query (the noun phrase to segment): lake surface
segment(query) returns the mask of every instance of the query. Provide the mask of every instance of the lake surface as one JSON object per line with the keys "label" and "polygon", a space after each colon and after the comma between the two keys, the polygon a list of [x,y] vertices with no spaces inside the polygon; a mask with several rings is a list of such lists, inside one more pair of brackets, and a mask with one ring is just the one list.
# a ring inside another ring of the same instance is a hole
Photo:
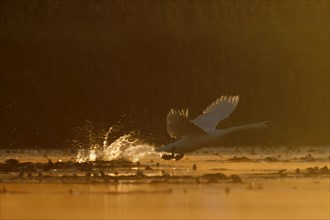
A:
{"label": "lake surface", "polygon": [[[141,159],[138,163],[120,162],[91,162],[87,165],[75,163],[75,152],[65,151],[52,151],[2,150],[0,159],[1,165],[0,175],[1,179],[1,219],[329,219],[329,147],[300,148],[290,149],[283,147],[265,150],[258,147],[237,149],[215,149],[212,154],[206,148],[194,154],[186,155],[181,161],[164,161],[156,155],[150,155]],[[4,160],[15,157],[21,162],[8,167]],[[48,169],[48,159],[52,159],[54,168]],[[27,165],[36,169],[29,171]],[[31,160],[33,163],[23,163]]]}

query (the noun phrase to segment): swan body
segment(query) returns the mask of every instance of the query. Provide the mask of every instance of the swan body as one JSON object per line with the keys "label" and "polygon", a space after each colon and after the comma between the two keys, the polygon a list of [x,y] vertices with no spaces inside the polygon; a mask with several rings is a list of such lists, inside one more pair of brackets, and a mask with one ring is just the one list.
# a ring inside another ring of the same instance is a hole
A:
{"label": "swan body", "polygon": [[[177,110],[171,109],[167,116],[167,130],[171,137],[176,138],[176,141],[155,149],[159,152],[169,152],[173,155],[163,155],[163,159],[181,159],[185,153],[193,152],[201,148],[206,147],[211,145],[223,137],[237,131],[249,129],[265,128],[270,126],[272,122],[266,121],[252,124],[248,124],[224,129],[215,129],[218,123],[229,116],[235,109],[239,101],[239,96],[221,96],[203,111],[203,113],[193,120],[189,120],[189,114],[188,109],[184,110]],[[180,156],[175,156],[176,152]]]}

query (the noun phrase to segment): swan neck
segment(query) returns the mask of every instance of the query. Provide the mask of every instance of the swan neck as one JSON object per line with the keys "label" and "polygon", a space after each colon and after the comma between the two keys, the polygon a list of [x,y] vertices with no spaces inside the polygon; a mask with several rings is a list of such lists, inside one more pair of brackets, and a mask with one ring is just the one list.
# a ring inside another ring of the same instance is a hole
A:
{"label": "swan neck", "polygon": [[232,132],[237,131],[251,129],[265,128],[268,126],[264,123],[262,122],[260,123],[255,123],[242,125],[230,128],[230,129]]}

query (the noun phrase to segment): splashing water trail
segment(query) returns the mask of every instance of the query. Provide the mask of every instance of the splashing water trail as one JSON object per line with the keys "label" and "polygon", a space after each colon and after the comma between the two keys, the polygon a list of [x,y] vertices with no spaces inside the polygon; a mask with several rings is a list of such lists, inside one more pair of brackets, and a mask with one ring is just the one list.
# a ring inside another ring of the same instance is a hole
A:
{"label": "splashing water trail", "polygon": [[77,162],[81,163],[82,162],[90,161],[94,161],[99,159],[108,161],[120,159],[126,160],[130,161],[135,162],[144,157],[153,154],[157,154],[154,150],[155,146],[148,144],[142,142],[131,134],[126,134],[121,136],[111,143],[108,143],[108,138],[112,130],[112,126],[106,134],[102,147],[98,144],[92,144],[89,149],[79,149],[77,155]]}

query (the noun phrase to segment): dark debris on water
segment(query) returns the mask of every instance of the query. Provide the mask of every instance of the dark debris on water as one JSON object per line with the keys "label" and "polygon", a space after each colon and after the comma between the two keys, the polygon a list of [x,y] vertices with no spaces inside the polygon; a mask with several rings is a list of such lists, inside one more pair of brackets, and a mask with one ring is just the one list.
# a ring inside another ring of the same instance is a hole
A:
{"label": "dark debris on water", "polygon": [[252,160],[251,159],[244,156],[240,157],[235,156],[232,158],[228,159],[228,161],[235,162],[251,162]]}
{"label": "dark debris on water", "polygon": [[[235,175],[228,176],[222,173],[208,173],[203,175],[199,175],[195,172],[191,172],[191,175],[174,174],[169,171],[163,170],[165,168],[159,164],[141,164],[122,160],[110,161],[99,161],[79,163],[70,161],[66,162],[50,162],[44,163],[20,162],[14,159],[10,159],[0,164],[0,173],[1,177],[0,182],[4,182],[8,183],[13,182],[21,183],[23,182],[34,183],[32,182],[41,183],[107,183],[111,184],[126,183],[146,183],[155,184],[159,183],[194,184],[223,183],[243,183],[241,176]],[[328,166],[322,167],[310,167],[306,169],[302,169],[298,168],[291,171],[285,169],[272,173],[265,174],[263,173],[257,173],[242,175],[246,178],[254,177],[263,178],[276,178],[283,177],[287,178],[308,177],[328,177],[330,173]],[[243,157],[238,158],[233,157],[238,161],[246,161],[251,159]],[[193,170],[197,170],[197,165],[194,164]]]}
{"label": "dark debris on water", "polygon": [[100,161],[80,163],[76,163],[71,161],[65,162],[51,162],[51,159],[46,163],[21,162],[12,160],[9,160],[4,163],[0,163],[0,173],[2,177],[0,181],[8,183],[12,182],[23,183],[21,182],[36,183],[111,183],[115,184],[122,183],[149,183],[153,184],[160,183],[207,183],[230,182],[239,182],[222,173],[213,173],[200,176],[195,175],[174,175],[170,172],[162,170],[163,168],[159,164],[142,166],[142,164],[125,161]]}

